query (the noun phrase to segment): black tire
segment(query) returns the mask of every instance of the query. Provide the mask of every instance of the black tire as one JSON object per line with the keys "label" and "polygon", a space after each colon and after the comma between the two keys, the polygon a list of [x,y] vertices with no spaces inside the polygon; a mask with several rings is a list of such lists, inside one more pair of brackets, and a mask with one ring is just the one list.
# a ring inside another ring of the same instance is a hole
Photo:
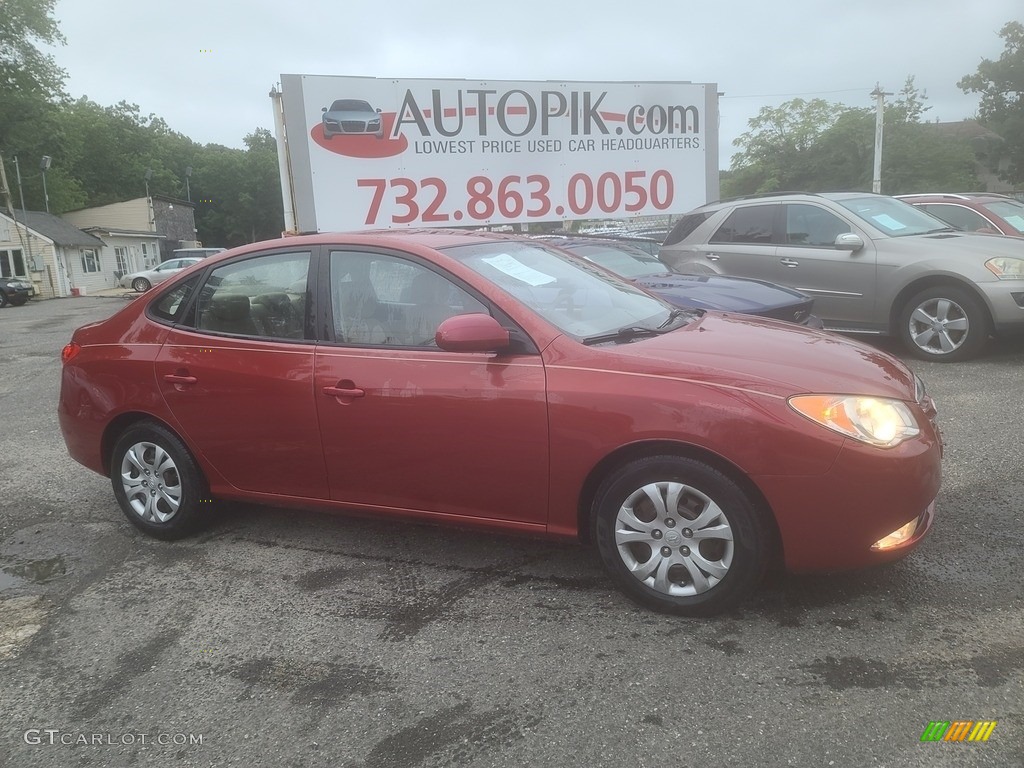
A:
{"label": "black tire", "polygon": [[[634,601],[657,611],[687,616],[709,616],[725,611],[749,595],[759,582],[770,559],[770,532],[763,514],[737,484],[716,469],[695,460],[671,456],[655,456],[632,461],[611,474],[598,489],[592,513],[592,533],[603,563],[619,586]],[[665,510],[660,516],[644,487],[655,488]],[[634,509],[633,524],[619,517]],[[699,521],[698,526],[688,527],[689,521]],[[675,494],[675,510],[669,503]],[[708,533],[724,534],[707,538]]]}
{"label": "black tire", "polygon": [[[164,540],[180,539],[192,533],[198,525],[204,500],[209,501],[206,481],[188,450],[179,438],[162,425],[149,421],[138,423],[126,430],[116,442],[111,457],[110,472],[113,491],[122,511],[131,523],[146,534]],[[176,498],[178,507],[172,506]]]}
{"label": "black tire", "polygon": [[898,334],[903,344],[912,355],[920,359],[936,362],[956,362],[976,356],[984,348],[991,332],[991,322],[986,308],[976,297],[963,288],[952,285],[941,285],[926,289],[912,296],[902,309],[898,321]]}
{"label": "black tire", "polygon": [[144,278],[135,278],[132,282],[132,286],[135,291],[140,293],[144,292],[148,290],[152,287],[150,281]]}
{"label": "black tire", "polygon": [[6,307],[10,301],[3,290],[0,290],[0,308]]}

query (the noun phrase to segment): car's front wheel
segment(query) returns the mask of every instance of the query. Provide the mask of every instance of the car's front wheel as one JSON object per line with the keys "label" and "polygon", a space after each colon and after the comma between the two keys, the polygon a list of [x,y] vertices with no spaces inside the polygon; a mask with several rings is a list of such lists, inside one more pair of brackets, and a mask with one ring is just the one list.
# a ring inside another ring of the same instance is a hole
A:
{"label": "car's front wheel", "polygon": [[593,510],[592,530],[602,561],[622,590],[637,602],[659,611],[690,616],[708,616],[726,610],[748,595],[760,579],[769,560],[770,534],[761,510],[736,483],[719,471],[699,461],[673,456],[656,456],[633,461],[611,474],[597,491]]}
{"label": "car's front wheel", "polygon": [[6,307],[10,303],[8,298],[3,290],[0,290],[0,308]]}
{"label": "car's front wheel", "polygon": [[988,313],[978,299],[962,288],[950,285],[932,287],[915,294],[905,305],[899,319],[899,333],[904,344],[913,355],[921,359],[939,362],[954,362],[970,358],[978,354],[986,343],[991,330]]}
{"label": "car's front wheel", "polygon": [[153,422],[141,422],[126,430],[117,441],[112,452],[110,469],[113,491],[122,511],[131,523],[149,535],[166,540],[182,538],[194,530],[198,522],[203,501],[208,499],[205,480],[189,451],[179,438],[164,426]]}
{"label": "car's front wheel", "polygon": [[132,282],[132,286],[134,290],[141,293],[146,291],[150,289],[151,285],[150,281],[145,278],[138,277],[140,278],[135,278]]}

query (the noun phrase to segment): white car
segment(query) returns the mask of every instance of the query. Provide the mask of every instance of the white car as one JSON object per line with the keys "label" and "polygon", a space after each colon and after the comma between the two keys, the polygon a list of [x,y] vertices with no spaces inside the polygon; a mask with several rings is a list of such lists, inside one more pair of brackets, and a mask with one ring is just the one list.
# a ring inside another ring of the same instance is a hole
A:
{"label": "white car", "polygon": [[135,272],[123,276],[119,281],[120,287],[131,288],[138,292],[144,292],[148,290],[154,285],[160,283],[184,269],[203,260],[196,257],[188,257],[186,258],[172,259],[162,263],[153,269]]}

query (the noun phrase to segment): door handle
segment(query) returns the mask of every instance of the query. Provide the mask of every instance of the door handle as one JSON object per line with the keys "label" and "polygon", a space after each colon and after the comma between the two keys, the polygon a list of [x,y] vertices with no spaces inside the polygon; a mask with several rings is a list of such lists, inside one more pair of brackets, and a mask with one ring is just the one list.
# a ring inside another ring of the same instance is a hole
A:
{"label": "door handle", "polygon": [[787,258],[784,258],[779,261],[783,265],[790,268],[798,266],[799,262],[795,260]]}
{"label": "door handle", "polygon": [[706,255],[705,253],[705,258],[710,261],[717,261],[721,258],[718,254],[712,253],[707,253]]}
{"label": "door handle", "polygon": [[168,382],[177,385],[192,385],[197,383],[198,381],[197,377],[189,375],[179,374],[167,374],[162,378]]}
{"label": "door handle", "polygon": [[365,393],[364,389],[354,388],[346,388],[330,386],[326,386],[322,388],[323,394],[330,396],[342,398],[356,398],[363,397]]}

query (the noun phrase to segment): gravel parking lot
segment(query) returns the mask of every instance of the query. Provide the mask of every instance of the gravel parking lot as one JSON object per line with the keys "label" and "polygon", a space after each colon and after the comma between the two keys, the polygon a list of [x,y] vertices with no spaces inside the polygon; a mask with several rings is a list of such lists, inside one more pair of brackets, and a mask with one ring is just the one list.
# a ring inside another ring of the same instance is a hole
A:
{"label": "gravel parking lot", "polygon": [[[213,510],[214,524],[194,539],[169,544],[145,538],[122,518],[107,480],[74,463],[67,454],[56,421],[61,349],[76,326],[111,315],[126,300],[83,296],[0,310],[0,711],[0,766],[395,766],[1024,766],[1024,533],[1024,452],[1019,413],[1024,392],[1024,338],[993,344],[983,359],[951,366],[911,361],[936,399],[947,447],[936,529],[911,558],[880,570],[823,577],[771,576],[756,598],[732,614],[713,620],[688,620],[649,613],[626,600],[605,576],[595,555],[583,547],[430,527],[238,505]],[[920,742],[929,721],[998,720],[986,743]]]}

